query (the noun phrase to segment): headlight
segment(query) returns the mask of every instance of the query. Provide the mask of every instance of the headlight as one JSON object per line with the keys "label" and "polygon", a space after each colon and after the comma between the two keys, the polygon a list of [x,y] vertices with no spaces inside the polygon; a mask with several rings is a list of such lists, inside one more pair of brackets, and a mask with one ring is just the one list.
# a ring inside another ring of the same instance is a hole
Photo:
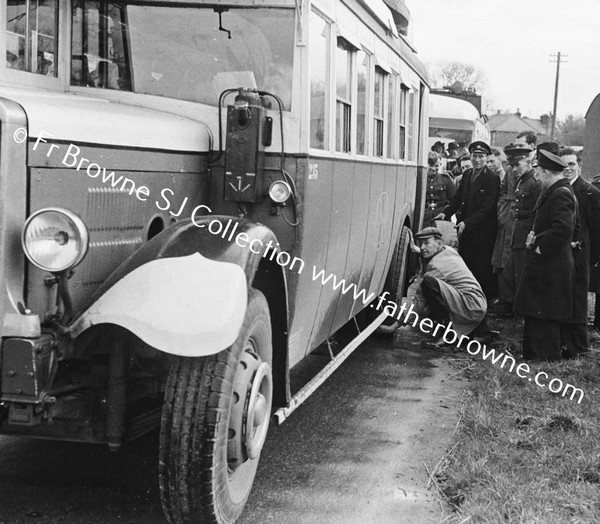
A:
{"label": "headlight", "polygon": [[25,254],[32,264],[43,270],[54,273],[71,269],[81,262],[87,252],[89,239],[87,228],[81,219],[74,213],[65,209],[57,208],[47,208],[37,211],[29,217],[23,228],[22,237],[22,244]]}
{"label": "headlight", "polygon": [[282,180],[279,180],[272,183],[269,189],[269,196],[275,204],[281,204],[287,200],[290,196],[292,192],[290,185],[286,182]]}

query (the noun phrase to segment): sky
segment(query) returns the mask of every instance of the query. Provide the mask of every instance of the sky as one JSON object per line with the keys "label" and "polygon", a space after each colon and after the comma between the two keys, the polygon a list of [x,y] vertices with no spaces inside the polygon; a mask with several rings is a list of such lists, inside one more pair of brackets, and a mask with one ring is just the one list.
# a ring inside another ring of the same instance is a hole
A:
{"label": "sky", "polygon": [[481,69],[487,78],[487,87],[483,95],[488,95],[488,105],[495,110],[515,112],[519,109],[523,116],[535,118],[552,111],[556,70],[556,64],[549,61],[558,51],[567,56],[561,64],[557,116],[560,121],[569,114],[584,115],[595,96],[600,93],[600,0],[452,0],[405,0],[411,14],[412,41],[422,61],[429,65],[448,60],[456,60],[473,64]]}

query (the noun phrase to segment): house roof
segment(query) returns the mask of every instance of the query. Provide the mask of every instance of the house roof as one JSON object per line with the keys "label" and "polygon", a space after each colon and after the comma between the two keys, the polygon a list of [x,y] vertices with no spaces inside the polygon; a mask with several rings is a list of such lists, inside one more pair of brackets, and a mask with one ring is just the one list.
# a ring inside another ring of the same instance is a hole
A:
{"label": "house roof", "polygon": [[532,126],[536,131],[539,134],[544,134],[546,131],[540,120],[526,117],[521,118],[528,124]]}
{"label": "house roof", "polygon": [[499,131],[509,133],[520,133],[523,131],[532,131],[535,133],[539,133],[542,131],[528,121],[533,119],[522,118],[513,113],[503,113],[501,114],[491,115],[488,119],[488,124],[490,127],[490,131]]}

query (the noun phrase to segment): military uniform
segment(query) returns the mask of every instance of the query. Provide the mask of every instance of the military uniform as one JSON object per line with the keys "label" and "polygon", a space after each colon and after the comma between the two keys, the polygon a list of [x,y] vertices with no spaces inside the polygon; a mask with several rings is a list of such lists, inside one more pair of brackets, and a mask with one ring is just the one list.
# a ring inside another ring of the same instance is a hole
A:
{"label": "military uniform", "polygon": [[451,176],[448,172],[436,172],[427,176],[427,184],[426,203],[423,226],[425,227],[435,225],[433,219],[439,212],[445,208],[455,195],[456,189],[454,182]]}
{"label": "military uniform", "polygon": [[[561,332],[563,323],[572,317],[572,282],[574,271],[574,263],[571,245],[576,219],[576,199],[568,180],[561,178],[542,192],[534,208],[533,238],[526,253],[523,274],[518,286],[515,303],[515,311],[525,317],[523,340],[523,357],[528,358],[536,358],[544,360],[555,360],[561,358]],[[566,166],[558,157],[549,153],[548,159],[543,161],[553,170],[559,171],[561,165]]]}
{"label": "military uniform", "polygon": [[[464,173],[453,199],[443,212],[446,220],[456,213],[457,223],[464,222],[465,228],[459,239],[459,253],[481,286],[488,299],[494,296],[497,291],[497,281],[492,271],[491,258],[495,243],[497,228],[497,205],[500,183],[499,177],[490,171],[486,166],[476,172],[472,169],[467,169]],[[470,150],[478,152],[481,146],[485,154],[490,154],[491,150],[488,145],[481,142],[476,142],[468,146]]]}
{"label": "military uniform", "polygon": [[514,173],[514,170],[509,167],[505,173],[505,175],[501,182],[497,207],[498,223],[498,230],[492,258],[492,264],[494,268],[501,270],[505,268],[510,256],[511,246],[511,241],[515,218],[515,189],[517,180]]}
{"label": "military uniform", "polygon": [[514,302],[514,296],[523,272],[525,261],[526,240],[529,233],[533,228],[533,211],[541,190],[540,182],[535,177],[534,171],[530,170],[517,180],[514,195],[514,220],[510,237],[510,255],[501,278],[501,288],[506,296],[506,300],[510,303]]}

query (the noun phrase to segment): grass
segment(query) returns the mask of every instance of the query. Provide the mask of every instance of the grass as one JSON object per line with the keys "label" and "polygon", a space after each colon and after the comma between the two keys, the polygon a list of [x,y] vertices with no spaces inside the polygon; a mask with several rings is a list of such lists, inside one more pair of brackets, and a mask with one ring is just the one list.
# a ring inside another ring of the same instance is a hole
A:
{"label": "grass", "polygon": [[[583,359],[558,363],[532,364],[532,374],[544,370],[551,378],[556,377],[583,390],[585,395],[581,403],[555,394],[477,357],[466,357],[457,364],[470,379],[463,403],[460,422],[455,433],[453,446],[436,473],[436,484],[453,509],[452,514],[445,519],[445,523],[596,523],[600,522],[600,340],[591,344],[591,354]],[[511,321],[498,321],[497,328],[504,334],[502,342],[492,346],[502,351],[518,348],[520,332]]]}

